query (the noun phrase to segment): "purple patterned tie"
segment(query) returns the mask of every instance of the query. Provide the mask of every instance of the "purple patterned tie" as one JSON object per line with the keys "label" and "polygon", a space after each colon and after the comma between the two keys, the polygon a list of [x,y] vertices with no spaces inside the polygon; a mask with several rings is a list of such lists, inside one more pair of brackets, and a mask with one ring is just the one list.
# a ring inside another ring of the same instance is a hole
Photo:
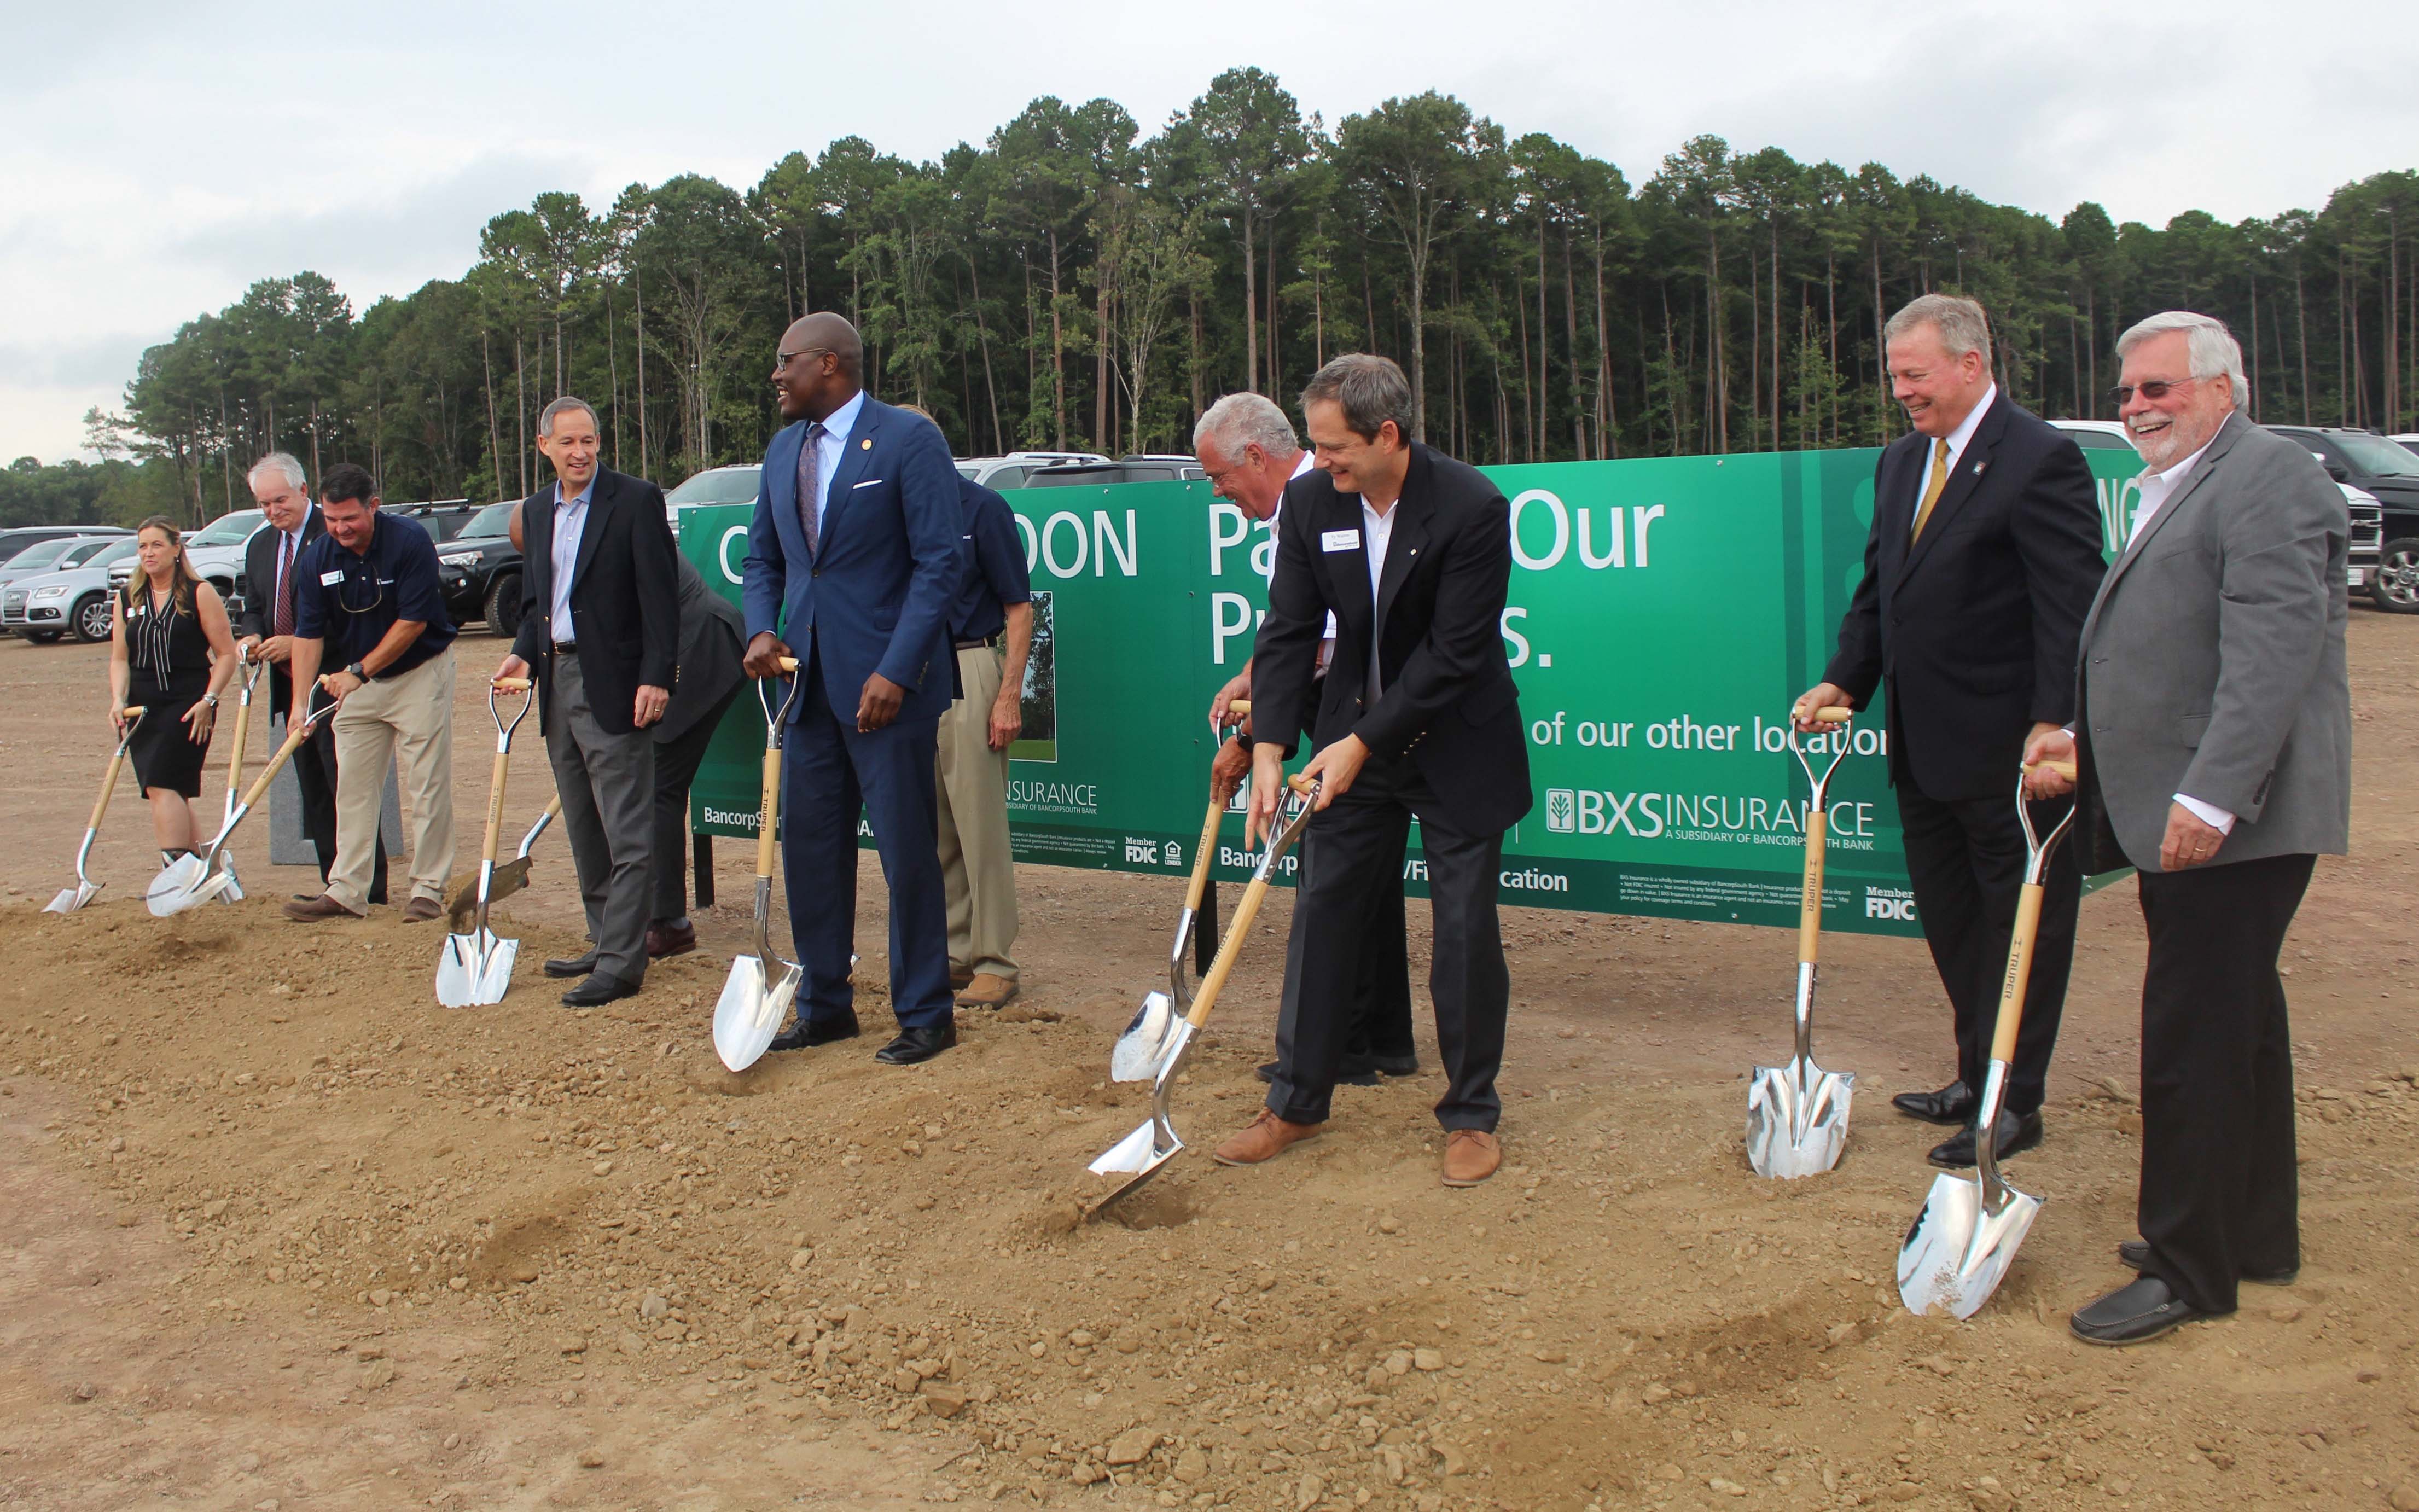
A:
{"label": "purple patterned tie", "polygon": [[277,636],[291,636],[295,623],[294,592],[291,576],[293,562],[293,533],[282,532],[277,579],[274,590],[273,630]]}
{"label": "purple patterned tie", "polygon": [[801,525],[810,556],[820,552],[817,502],[819,465],[818,442],[827,433],[820,423],[810,424],[802,444],[797,465],[796,481]]}

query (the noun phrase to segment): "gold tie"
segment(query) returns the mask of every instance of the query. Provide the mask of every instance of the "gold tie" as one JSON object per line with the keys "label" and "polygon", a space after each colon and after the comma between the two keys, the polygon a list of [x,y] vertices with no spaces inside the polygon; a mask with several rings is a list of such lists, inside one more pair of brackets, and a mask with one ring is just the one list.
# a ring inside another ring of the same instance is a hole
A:
{"label": "gold tie", "polygon": [[1948,476],[1948,454],[1946,439],[1935,439],[1933,450],[1933,458],[1926,484],[1914,521],[1910,541],[1919,540],[1930,514],[1945,487]]}

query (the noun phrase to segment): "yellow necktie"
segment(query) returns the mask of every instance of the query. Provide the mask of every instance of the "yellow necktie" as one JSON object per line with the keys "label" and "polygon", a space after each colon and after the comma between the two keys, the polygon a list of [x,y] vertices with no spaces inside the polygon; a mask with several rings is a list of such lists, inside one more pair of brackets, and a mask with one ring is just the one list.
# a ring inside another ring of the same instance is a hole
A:
{"label": "yellow necktie", "polygon": [[1935,439],[1933,450],[1933,458],[1926,484],[1914,521],[1910,541],[1918,540],[1931,512],[1944,489],[1948,475],[1948,452],[1946,439]]}

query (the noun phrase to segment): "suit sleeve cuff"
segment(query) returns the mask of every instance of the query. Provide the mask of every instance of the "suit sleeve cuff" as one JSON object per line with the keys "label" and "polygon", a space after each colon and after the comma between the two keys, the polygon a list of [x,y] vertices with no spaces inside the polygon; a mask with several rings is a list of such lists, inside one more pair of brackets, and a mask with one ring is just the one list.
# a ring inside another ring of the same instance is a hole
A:
{"label": "suit sleeve cuff", "polygon": [[2236,821],[2236,815],[2230,811],[2180,793],[2173,795],[2175,800],[2202,821],[2215,828],[2223,835],[2229,835]]}

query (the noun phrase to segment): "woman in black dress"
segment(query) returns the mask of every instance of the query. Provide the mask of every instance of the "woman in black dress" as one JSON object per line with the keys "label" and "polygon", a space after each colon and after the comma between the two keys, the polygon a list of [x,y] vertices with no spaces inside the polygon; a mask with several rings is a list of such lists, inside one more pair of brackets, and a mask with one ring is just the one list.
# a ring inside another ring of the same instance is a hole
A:
{"label": "woman in black dress", "polygon": [[193,851],[218,827],[199,822],[191,800],[198,795],[220,695],[236,669],[236,653],[224,605],[213,587],[198,579],[186,560],[179,532],[167,518],[154,516],[138,527],[138,567],[116,600],[110,670],[113,721],[123,734],[126,707],[138,704],[147,711],[128,751],[151,809],[157,844],[168,858]]}

